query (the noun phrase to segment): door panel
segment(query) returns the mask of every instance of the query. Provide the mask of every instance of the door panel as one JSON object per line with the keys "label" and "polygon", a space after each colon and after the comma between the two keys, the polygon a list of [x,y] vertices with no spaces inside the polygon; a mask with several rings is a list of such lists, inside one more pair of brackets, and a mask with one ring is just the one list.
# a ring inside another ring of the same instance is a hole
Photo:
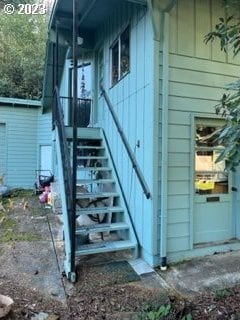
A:
{"label": "door panel", "polygon": [[[195,198],[194,215],[194,243],[203,243],[208,242],[221,241],[232,238],[232,220],[231,203],[229,200],[229,195],[218,195],[214,196],[200,196],[197,198]],[[212,202],[207,202],[207,198],[211,198],[215,200]]]}
{"label": "door panel", "polygon": [[51,171],[52,173],[52,146],[50,145],[44,145],[40,146],[40,170],[45,171]]}
{"label": "door panel", "polygon": [[2,123],[0,123],[0,176],[6,175],[6,125]]}

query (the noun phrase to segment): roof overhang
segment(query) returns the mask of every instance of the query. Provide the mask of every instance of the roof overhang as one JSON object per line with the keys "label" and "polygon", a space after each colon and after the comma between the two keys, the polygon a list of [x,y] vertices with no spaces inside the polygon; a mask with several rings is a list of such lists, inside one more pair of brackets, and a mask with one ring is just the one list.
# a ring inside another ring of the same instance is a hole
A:
{"label": "roof overhang", "polygon": [[[44,109],[49,108],[51,103],[51,99],[53,88],[53,45],[56,41],[56,32],[58,32],[59,54],[59,71],[60,77],[66,55],[70,48],[68,59],[71,55],[73,20],[73,0],[55,0],[55,1],[49,23],[49,36],[47,48],[45,67],[45,72],[43,94],[43,105]],[[93,50],[96,44],[96,40],[95,33],[117,7],[119,7],[124,3],[132,3],[143,6],[147,6],[147,0],[78,0],[78,36],[83,38],[83,44],[81,50],[88,52]]]}
{"label": "roof overhang", "polygon": [[36,100],[20,99],[16,98],[0,97],[0,106],[9,106],[18,107],[33,108],[37,108],[42,107],[42,101]]}
{"label": "roof overhang", "polygon": [[[108,16],[119,6],[124,2],[133,3],[140,5],[147,5],[147,0],[82,0],[78,2],[78,18],[79,36],[83,38],[88,38],[88,45],[93,45],[94,41],[94,36],[95,32]],[[73,5],[73,1],[60,0],[56,0],[54,6],[51,17],[50,22],[50,29],[55,29],[57,24],[61,32],[66,35],[68,32],[72,30]],[[91,37],[91,41],[89,40]]]}

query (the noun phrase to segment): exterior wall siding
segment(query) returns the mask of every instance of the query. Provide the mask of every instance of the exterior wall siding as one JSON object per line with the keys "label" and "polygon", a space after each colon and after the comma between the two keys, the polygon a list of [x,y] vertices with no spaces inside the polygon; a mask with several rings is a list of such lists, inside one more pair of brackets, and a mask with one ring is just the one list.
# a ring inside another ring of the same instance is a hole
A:
{"label": "exterior wall siding", "polygon": [[[137,6],[126,2],[114,15],[110,17],[99,33],[98,40],[103,45],[99,45],[98,50],[104,49],[104,85],[116,112],[121,125],[146,180],[152,192],[153,176],[153,72],[154,68],[153,53],[153,33],[150,15],[146,7]],[[98,124],[105,130],[125,193],[132,216],[143,250],[150,256],[156,253],[153,248],[153,213],[152,200],[146,200],[131,163],[116,128],[105,101],[97,94],[99,98],[98,103]],[[130,28],[130,72],[115,85],[111,88],[110,81],[110,48],[113,43],[129,24]],[[136,147],[139,140],[140,148]]]}
{"label": "exterior wall siding", "polygon": [[13,107],[1,106],[0,109],[0,115],[1,123],[5,124],[6,132],[5,130],[6,148],[6,160],[4,182],[7,185],[11,187],[16,187],[33,188],[35,177],[35,173],[37,162],[37,154],[36,150],[37,140],[37,122],[38,108]]}
{"label": "exterior wall siding", "polygon": [[[236,80],[239,75],[237,66],[239,59],[234,59],[230,56],[220,51],[219,44],[215,43],[205,45],[203,41],[204,37],[218,21],[218,17],[223,16],[224,13],[219,1],[179,0],[170,14],[170,42],[169,65],[169,116],[168,139],[169,153],[168,176],[168,213],[167,248],[169,261],[180,260],[185,252],[192,250],[192,220],[191,203],[193,188],[191,179],[192,165],[192,129],[192,116],[198,114],[216,116],[214,106],[217,105],[226,85]],[[161,75],[161,64],[160,67],[160,85],[162,80]],[[159,53],[161,62],[162,53],[161,48]],[[161,145],[161,135],[159,139]],[[159,155],[161,159],[161,150]]]}

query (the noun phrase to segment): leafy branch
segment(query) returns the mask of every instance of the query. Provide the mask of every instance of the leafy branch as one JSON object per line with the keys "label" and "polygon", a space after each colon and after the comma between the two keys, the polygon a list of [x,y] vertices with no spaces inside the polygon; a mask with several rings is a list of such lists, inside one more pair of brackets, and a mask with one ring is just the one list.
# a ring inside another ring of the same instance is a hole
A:
{"label": "leafy branch", "polygon": [[[240,164],[240,79],[235,82],[230,84],[226,88],[227,92],[223,94],[219,104],[216,107],[216,113],[221,116],[226,120],[226,124],[222,129],[217,139],[219,144],[223,145],[225,147],[217,159],[216,162],[222,161],[224,158],[226,162],[226,170],[230,170],[234,171],[236,167]],[[205,43],[212,42],[219,38],[221,50],[227,51],[232,50],[235,57],[240,52],[240,21],[235,19],[233,15],[227,18],[219,18],[219,23],[215,26],[215,30],[207,34],[204,39]]]}

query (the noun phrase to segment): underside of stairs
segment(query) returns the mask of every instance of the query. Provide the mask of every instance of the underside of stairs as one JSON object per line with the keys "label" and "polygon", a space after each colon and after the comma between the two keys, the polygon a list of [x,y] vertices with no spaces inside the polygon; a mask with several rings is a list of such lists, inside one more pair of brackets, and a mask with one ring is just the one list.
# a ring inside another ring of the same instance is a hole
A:
{"label": "underside of stairs", "polygon": [[[66,174],[66,160],[63,156],[61,136],[56,131],[56,145],[58,169],[58,178],[61,195],[63,216],[65,247],[65,253],[66,255],[64,267],[67,278],[72,281],[76,281],[75,265],[78,257],[93,254],[126,250],[130,250],[135,258],[138,254],[138,244],[130,213],[128,209],[115,165],[103,130],[99,128],[79,128],[77,131],[76,155],[77,153],[76,162],[77,167],[76,176],[76,197],[71,200],[71,195],[65,193],[71,192],[71,188],[66,188],[67,179],[69,179]],[[73,131],[71,127],[65,127],[64,132],[66,139],[70,166],[72,166],[73,148]],[[74,201],[75,212],[71,212],[70,201]]]}

